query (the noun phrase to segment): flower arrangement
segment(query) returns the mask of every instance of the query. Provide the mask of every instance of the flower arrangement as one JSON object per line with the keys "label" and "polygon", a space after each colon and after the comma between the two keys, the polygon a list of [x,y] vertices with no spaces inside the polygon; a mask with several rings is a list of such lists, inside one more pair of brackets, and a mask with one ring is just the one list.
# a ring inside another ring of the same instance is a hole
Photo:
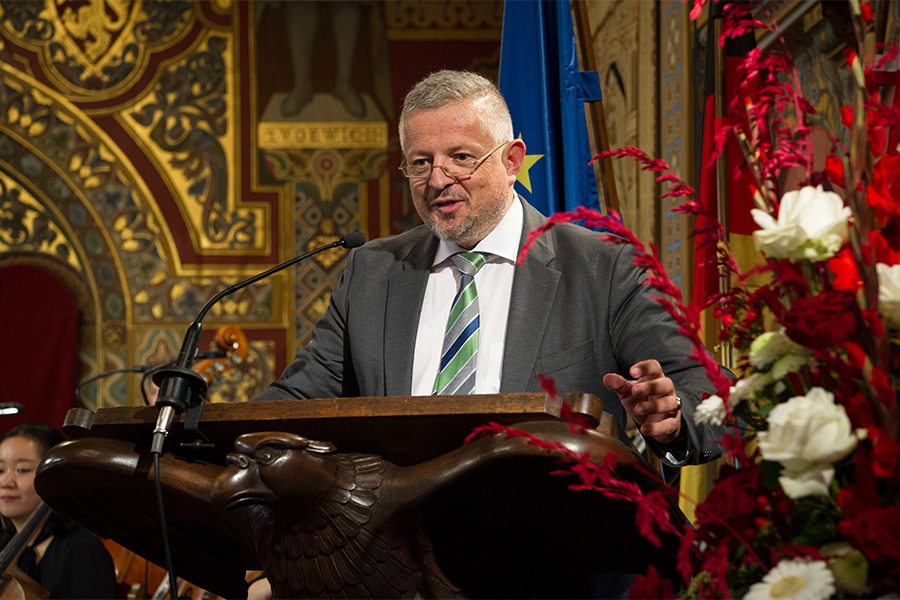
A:
{"label": "flower arrangement", "polygon": [[[729,291],[711,296],[706,303],[721,322],[720,339],[736,349],[738,381],[727,379],[701,346],[698,309],[685,303],[655,257],[616,218],[585,209],[555,215],[524,245],[523,258],[536,237],[560,222],[577,221],[612,232],[608,241],[635,244],[638,264],[650,274],[647,282],[661,293],[659,300],[695,345],[693,357],[704,365],[717,392],[704,399],[695,414],[696,421],[724,424],[730,429],[722,441],[728,459],[706,501],[697,506],[695,528],[679,534],[665,518],[664,499],[615,481],[613,463],[596,465],[579,456],[568,456],[571,467],[557,472],[578,475],[574,489],[589,489],[638,503],[638,528],[651,541],[659,530],[681,535],[677,582],[662,580],[653,566],[632,586],[631,598],[762,598],[897,597],[900,586],[900,414],[896,391],[900,382],[900,143],[900,106],[881,97],[874,72],[899,54],[895,46],[876,58],[871,9],[866,0],[848,0],[859,53],[847,48],[844,54],[856,84],[852,102],[841,113],[849,144],[832,132],[833,147],[823,172],[814,172],[809,117],[815,110],[802,96],[799,76],[776,23],[762,8],[748,4],[726,4],[722,41],[762,27],[782,42],[777,51],[750,51],[744,64],[750,76],[764,79],[758,95],[742,102],[743,125],[726,127],[716,135],[717,142],[739,143],[755,179],[754,240],[767,262],[748,273],[742,273],[730,252],[723,228],[691,196],[697,195],[663,163],[632,147],[601,154],[634,159],[671,187],[666,196],[686,198],[675,211],[705,218],[699,231],[715,251],[715,264],[732,284]],[[804,172],[800,189],[780,192],[777,175],[787,168]],[[747,278],[760,273],[768,275],[766,284],[751,288]],[[474,434],[519,432],[491,425]],[[692,18],[699,15],[705,0],[694,0]]]}

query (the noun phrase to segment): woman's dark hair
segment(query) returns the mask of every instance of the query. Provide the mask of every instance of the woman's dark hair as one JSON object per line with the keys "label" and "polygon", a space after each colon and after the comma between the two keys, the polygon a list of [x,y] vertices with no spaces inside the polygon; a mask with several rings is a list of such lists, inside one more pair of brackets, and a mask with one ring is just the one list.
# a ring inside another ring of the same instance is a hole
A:
{"label": "woman's dark hair", "polygon": [[[65,440],[63,434],[53,427],[39,423],[26,423],[8,430],[0,439],[0,445],[7,439],[18,437],[29,439],[38,444],[42,458],[49,449]],[[32,544],[36,545],[51,535],[63,535],[75,527],[74,523],[55,513],[51,513],[50,517],[42,530]],[[15,528],[10,520],[3,518],[0,530],[0,548],[4,547],[16,533]]]}
{"label": "woman's dark hair", "polygon": [[52,447],[64,441],[63,434],[51,426],[40,423],[26,423],[17,426],[11,429],[0,438],[0,443],[10,438],[17,437],[23,437],[31,440],[37,443],[40,448],[40,455],[42,456]]}

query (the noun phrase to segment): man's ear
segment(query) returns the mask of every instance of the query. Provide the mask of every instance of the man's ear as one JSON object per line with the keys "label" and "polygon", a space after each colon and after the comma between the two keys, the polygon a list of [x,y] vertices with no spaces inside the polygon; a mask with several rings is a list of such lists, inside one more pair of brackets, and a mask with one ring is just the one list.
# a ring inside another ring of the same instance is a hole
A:
{"label": "man's ear", "polygon": [[525,155],[526,147],[524,143],[521,139],[514,139],[508,146],[506,150],[506,167],[508,176],[511,178],[511,182],[514,183],[523,163]]}

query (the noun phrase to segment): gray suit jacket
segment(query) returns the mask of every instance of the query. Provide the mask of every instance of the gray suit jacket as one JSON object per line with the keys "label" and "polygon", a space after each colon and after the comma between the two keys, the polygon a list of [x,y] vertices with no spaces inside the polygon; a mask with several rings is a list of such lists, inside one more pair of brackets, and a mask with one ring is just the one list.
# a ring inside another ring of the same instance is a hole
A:
{"label": "gray suit jacket", "polygon": [[[573,391],[593,393],[603,400],[605,408],[624,426],[626,414],[616,395],[603,386],[602,379],[607,372],[626,374],[634,363],[655,357],[672,380],[683,403],[682,412],[689,436],[687,443],[664,446],[647,442],[661,457],[668,451],[686,463],[706,462],[718,456],[721,428],[694,426],[692,415],[703,391],[714,391],[700,364],[685,358],[692,352],[688,340],[678,333],[675,321],[652,299],[653,289],[640,283],[646,275],[632,264],[632,246],[611,244],[600,240],[596,231],[564,223],[541,236],[514,275],[500,392],[539,392],[538,373],[554,378],[560,395]],[[279,380],[254,400],[367,396],[398,396],[411,394],[413,351],[424,292],[438,241],[428,228],[421,226],[397,236],[376,239],[352,251],[325,315],[315,326],[311,342],[300,351]],[[523,244],[528,233],[545,222],[544,216],[525,202]]]}

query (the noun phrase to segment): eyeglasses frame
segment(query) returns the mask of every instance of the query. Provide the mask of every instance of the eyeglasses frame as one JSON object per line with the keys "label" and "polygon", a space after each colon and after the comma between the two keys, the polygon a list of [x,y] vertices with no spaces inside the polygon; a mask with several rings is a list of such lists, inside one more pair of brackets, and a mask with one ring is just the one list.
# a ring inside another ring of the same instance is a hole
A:
{"label": "eyeglasses frame", "polygon": [[449,173],[444,165],[432,165],[427,175],[411,176],[406,172],[407,165],[404,157],[404,162],[400,165],[399,169],[408,179],[415,180],[423,180],[431,177],[434,168],[440,168],[444,175],[450,178],[454,178],[467,177],[473,175],[480,165],[498,150],[508,144],[511,140],[502,143],[480,158],[475,161],[471,171],[464,173]]}

